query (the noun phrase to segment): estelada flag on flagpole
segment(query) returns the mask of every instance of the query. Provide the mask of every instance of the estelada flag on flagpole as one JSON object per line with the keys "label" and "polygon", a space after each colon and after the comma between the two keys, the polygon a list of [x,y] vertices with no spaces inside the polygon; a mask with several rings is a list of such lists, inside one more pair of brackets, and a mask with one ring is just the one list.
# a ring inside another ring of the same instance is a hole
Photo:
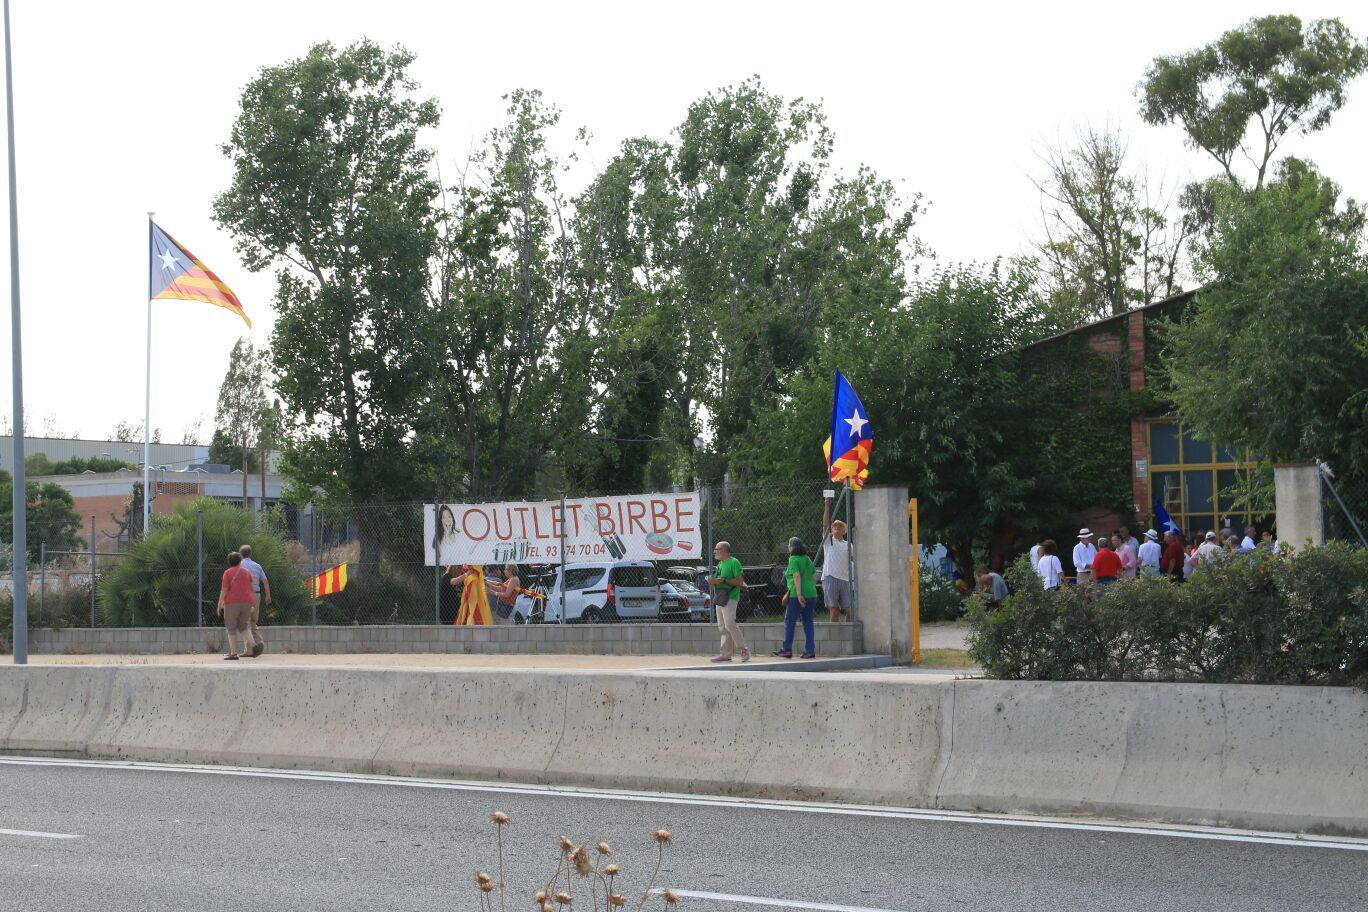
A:
{"label": "estelada flag on flagpole", "polygon": [[310,580],[309,586],[310,592],[314,597],[342,592],[347,586],[347,563],[345,562],[324,571]]}
{"label": "estelada flag on flagpole", "polygon": [[872,426],[857,394],[841,372],[836,372],[830,435],[823,446],[829,477],[834,482],[850,481],[852,490],[860,490],[869,476],[869,465],[872,448]]}
{"label": "estelada flag on flagpole", "polygon": [[241,317],[250,329],[252,324],[243,309],[239,300],[229,287],[224,283],[196,257],[153,222],[150,226],[150,256],[149,297],[154,300],[174,299],[198,301],[225,308]]}

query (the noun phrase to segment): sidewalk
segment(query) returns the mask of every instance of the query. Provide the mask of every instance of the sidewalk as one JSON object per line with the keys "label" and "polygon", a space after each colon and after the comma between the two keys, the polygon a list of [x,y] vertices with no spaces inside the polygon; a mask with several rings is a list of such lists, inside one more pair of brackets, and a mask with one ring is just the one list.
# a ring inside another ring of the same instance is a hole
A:
{"label": "sidewalk", "polygon": [[[624,656],[556,654],[526,655],[395,653],[335,654],[267,653],[258,658],[229,663],[217,654],[30,654],[29,661],[35,665],[233,665],[244,668],[255,665],[314,667],[340,667],[469,669],[474,668],[521,669],[637,670],[710,666],[708,655],[688,656]],[[751,664],[785,662],[768,656],[755,656]],[[739,660],[735,660],[732,666],[740,666]]]}

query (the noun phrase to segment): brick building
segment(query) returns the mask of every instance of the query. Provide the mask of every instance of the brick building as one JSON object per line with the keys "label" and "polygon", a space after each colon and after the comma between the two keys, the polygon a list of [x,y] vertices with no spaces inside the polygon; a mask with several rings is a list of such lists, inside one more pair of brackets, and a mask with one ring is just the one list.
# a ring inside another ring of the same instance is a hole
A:
{"label": "brick building", "polygon": [[[1254,467],[1248,453],[1238,453],[1235,448],[1197,439],[1190,428],[1183,425],[1167,404],[1161,403],[1129,419],[1129,462],[1126,468],[1131,494],[1130,511],[1105,506],[1086,507],[1071,514],[1072,523],[1099,531],[1110,531],[1125,523],[1133,530],[1155,527],[1152,503],[1156,498],[1190,538],[1224,528],[1241,529],[1252,522],[1264,529],[1268,520],[1236,506],[1236,498],[1228,491]],[[1110,372],[1117,383],[1093,391],[1095,397],[1112,396],[1118,387],[1136,393],[1144,391],[1157,359],[1156,326],[1160,321],[1177,316],[1192,302],[1195,292],[1184,292],[1156,303],[1086,325],[1027,346],[1023,351],[1049,359],[1063,355],[1063,349],[1084,346],[1098,357],[1104,373]]]}

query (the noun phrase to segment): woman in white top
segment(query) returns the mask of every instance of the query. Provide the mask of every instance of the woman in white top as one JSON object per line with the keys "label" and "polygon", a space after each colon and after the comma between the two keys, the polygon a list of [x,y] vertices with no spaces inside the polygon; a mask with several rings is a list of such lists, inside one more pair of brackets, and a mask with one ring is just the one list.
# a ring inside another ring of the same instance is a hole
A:
{"label": "woman in white top", "polygon": [[1056,554],[1057,544],[1051,539],[1046,539],[1040,546],[1041,554],[1035,570],[1041,578],[1043,587],[1048,590],[1060,587],[1063,576],[1062,564]]}

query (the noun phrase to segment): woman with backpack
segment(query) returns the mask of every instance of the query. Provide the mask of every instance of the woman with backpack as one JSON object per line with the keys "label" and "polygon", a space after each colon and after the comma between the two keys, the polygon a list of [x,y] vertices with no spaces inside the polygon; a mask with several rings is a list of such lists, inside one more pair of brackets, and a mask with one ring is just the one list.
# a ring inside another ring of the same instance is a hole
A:
{"label": "woman with backpack", "polygon": [[792,646],[797,619],[802,618],[805,638],[805,649],[801,657],[805,659],[815,659],[815,609],[817,593],[815,581],[815,567],[801,539],[794,537],[789,540],[789,558],[785,573],[788,597],[785,616],[785,637],[782,649],[771,654],[777,657],[789,659],[793,657]]}

